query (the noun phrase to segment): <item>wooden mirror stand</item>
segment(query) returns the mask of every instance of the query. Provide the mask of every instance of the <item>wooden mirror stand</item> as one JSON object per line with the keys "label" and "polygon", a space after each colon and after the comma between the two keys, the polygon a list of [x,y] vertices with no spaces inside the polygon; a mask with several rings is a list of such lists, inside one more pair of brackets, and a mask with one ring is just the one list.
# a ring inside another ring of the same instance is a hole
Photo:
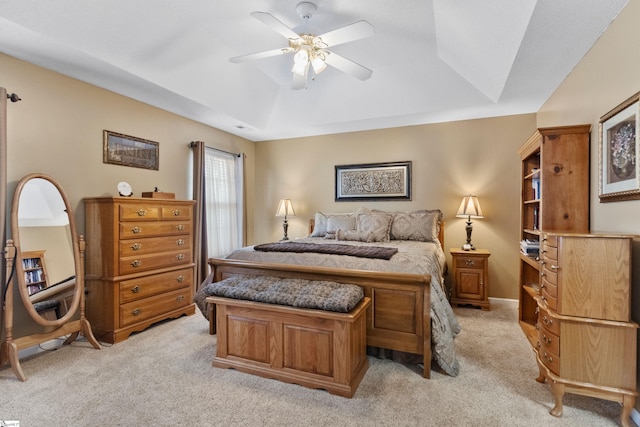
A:
{"label": "wooden mirror stand", "polygon": [[[50,177],[40,174],[30,174],[21,180],[14,194],[12,210],[12,240],[7,240],[5,252],[7,286],[4,297],[4,338],[0,347],[0,366],[9,362],[17,378],[24,382],[27,378],[19,363],[19,351],[67,335],[64,344],[70,344],[82,333],[94,348],[101,349],[93,334],[89,323],[85,316],[84,276],[85,243],[83,237],[77,235],[75,222],[69,202],[62,188]],[[56,262],[48,266],[52,273],[50,278],[45,268],[45,256]],[[21,233],[25,239],[21,246]],[[35,199],[27,199],[35,193]],[[52,248],[46,256],[46,248]],[[45,218],[50,212],[52,218]],[[65,252],[70,259],[64,259]]]}

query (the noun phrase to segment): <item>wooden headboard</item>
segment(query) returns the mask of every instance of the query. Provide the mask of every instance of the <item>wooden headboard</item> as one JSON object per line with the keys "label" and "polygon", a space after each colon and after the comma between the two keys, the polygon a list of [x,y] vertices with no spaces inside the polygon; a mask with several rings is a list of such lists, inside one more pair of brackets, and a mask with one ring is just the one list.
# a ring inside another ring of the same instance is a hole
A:
{"label": "wooden headboard", "polygon": [[[443,249],[445,248],[444,243],[444,235],[445,221],[441,221],[438,235],[438,239],[440,242],[441,246]],[[309,221],[309,226],[308,233],[309,237],[313,232],[313,231],[315,224],[315,218],[311,218]]]}

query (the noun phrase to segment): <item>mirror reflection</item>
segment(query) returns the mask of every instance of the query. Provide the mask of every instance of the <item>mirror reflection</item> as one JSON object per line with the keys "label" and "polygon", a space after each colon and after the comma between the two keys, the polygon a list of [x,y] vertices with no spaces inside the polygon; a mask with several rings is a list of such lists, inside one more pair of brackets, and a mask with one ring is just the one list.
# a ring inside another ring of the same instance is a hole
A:
{"label": "mirror reflection", "polygon": [[73,242],[69,219],[64,200],[56,186],[46,179],[34,178],[25,183],[20,194],[18,209],[18,225],[21,259],[26,290],[33,307],[39,315],[48,320],[61,319],[68,311],[73,299],[76,281]]}

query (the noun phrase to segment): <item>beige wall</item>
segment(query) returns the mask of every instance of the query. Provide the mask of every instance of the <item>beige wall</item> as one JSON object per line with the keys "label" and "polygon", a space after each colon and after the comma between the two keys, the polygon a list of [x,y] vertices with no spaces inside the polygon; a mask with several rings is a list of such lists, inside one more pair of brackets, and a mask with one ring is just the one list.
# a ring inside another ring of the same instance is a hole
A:
{"label": "beige wall", "polygon": [[[537,115],[538,125],[542,127],[563,124],[590,123],[592,127],[591,138],[591,229],[595,231],[608,231],[640,235],[640,200],[605,203],[599,203],[598,173],[599,137],[598,128],[600,117],[640,90],[640,55],[638,55],[638,40],[640,40],[640,27],[637,20],[640,15],[640,1],[629,1],[629,3],[609,28],[580,63],[543,106]],[[640,321],[640,241],[635,239],[633,253],[632,317],[636,322]],[[636,373],[640,373],[640,361],[637,361]],[[636,401],[636,409],[640,409],[640,401]]]}
{"label": "beige wall", "polygon": [[[465,221],[454,217],[463,195],[470,193],[478,195],[486,218],[474,221],[472,241],[478,247],[489,249],[492,253],[490,260],[490,297],[517,298],[519,222],[520,166],[517,150],[535,130],[535,115],[519,115],[506,117],[332,135],[328,136],[263,142],[256,143],[256,176],[261,178],[256,184],[255,243],[279,240],[282,236],[282,218],[274,217],[278,199],[285,197],[291,198],[297,215],[289,220],[289,237],[300,237],[306,235],[309,218],[317,211],[332,212],[352,212],[361,206],[389,210],[442,209],[445,217],[445,248],[450,266],[449,247],[460,247],[466,240]],[[335,165],[388,162],[412,160],[413,201],[379,202],[334,202]]]}
{"label": "beige wall", "polygon": [[[233,152],[243,152],[248,155],[246,160],[249,221],[252,221],[254,143],[153,107],[5,55],[0,54],[1,86],[21,97],[22,101],[8,104],[7,147],[9,191],[9,209],[16,184],[24,175],[36,172],[48,174],[58,181],[67,194],[75,214],[79,232],[84,231],[84,216],[83,197],[117,195],[117,182],[126,181],[132,185],[135,197],[144,191],[152,191],[156,187],[163,191],[176,193],[176,198],[191,199],[191,151],[186,145],[192,140],[202,140],[209,146]],[[103,163],[103,133],[104,129],[158,142],[160,157],[159,171],[155,171]],[[252,238],[252,228],[248,234]]]}

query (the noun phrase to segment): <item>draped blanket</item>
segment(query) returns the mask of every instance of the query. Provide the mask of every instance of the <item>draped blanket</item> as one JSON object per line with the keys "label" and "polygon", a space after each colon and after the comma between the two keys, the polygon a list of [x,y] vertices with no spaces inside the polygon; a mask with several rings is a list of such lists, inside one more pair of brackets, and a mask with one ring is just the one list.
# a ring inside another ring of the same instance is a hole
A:
{"label": "draped blanket", "polygon": [[344,244],[324,244],[310,243],[288,242],[280,242],[276,243],[261,244],[254,246],[254,250],[258,251],[273,252],[314,253],[340,255],[345,255],[366,258],[371,258],[389,260],[392,256],[398,252],[397,248],[390,247],[370,246],[355,246]]}

